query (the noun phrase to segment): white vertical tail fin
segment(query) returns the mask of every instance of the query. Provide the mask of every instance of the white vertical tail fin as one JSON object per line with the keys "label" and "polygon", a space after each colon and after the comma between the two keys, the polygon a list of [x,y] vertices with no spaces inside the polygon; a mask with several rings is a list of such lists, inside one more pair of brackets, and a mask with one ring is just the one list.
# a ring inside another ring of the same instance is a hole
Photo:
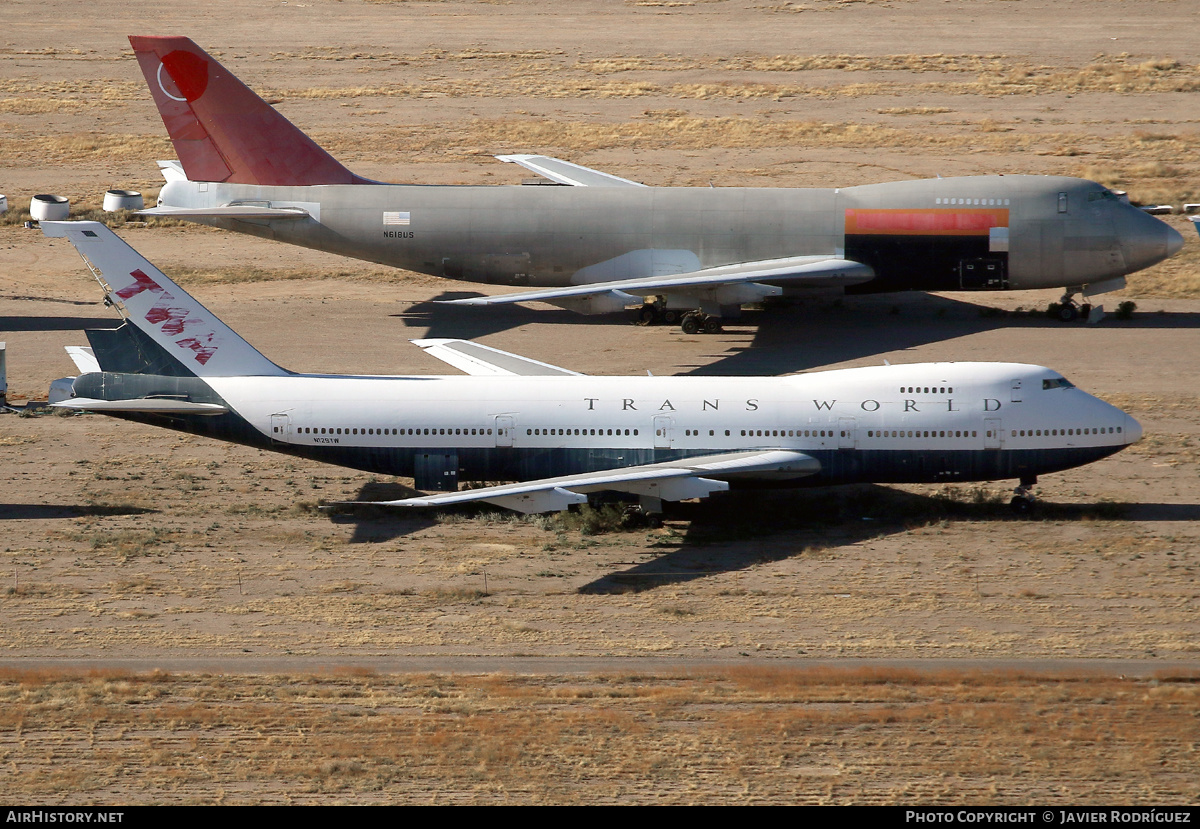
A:
{"label": "white vertical tail fin", "polygon": [[183,366],[190,373],[200,377],[284,375],[288,372],[271,362],[103,224],[96,222],[46,222],[40,224],[47,237],[66,238],[79,252],[105,290],[109,300],[122,311],[127,320]]}

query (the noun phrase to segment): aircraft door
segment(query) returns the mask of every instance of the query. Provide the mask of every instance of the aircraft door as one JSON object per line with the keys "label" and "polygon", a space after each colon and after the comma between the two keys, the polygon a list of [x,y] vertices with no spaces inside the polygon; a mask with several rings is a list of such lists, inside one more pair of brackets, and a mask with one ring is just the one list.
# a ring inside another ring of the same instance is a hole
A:
{"label": "aircraft door", "polygon": [[673,418],[665,415],[654,416],[653,426],[654,430],[654,448],[659,449],[667,449],[671,448]]}
{"label": "aircraft door", "polygon": [[838,449],[853,449],[856,444],[856,422],[855,418],[839,418]]}
{"label": "aircraft door", "polygon": [[984,436],[986,449],[1001,449],[1003,445],[1003,434],[1001,422],[1000,418],[984,418]]}
{"label": "aircraft door", "polygon": [[271,425],[270,437],[273,442],[284,443],[290,442],[290,419],[288,415],[284,413],[275,413],[270,416]]}
{"label": "aircraft door", "polygon": [[457,490],[458,482],[458,456],[456,452],[436,451],[418,452],[414,460],[414,482],[417,488],[423,490],[453,492]]}
{"label": "aircraft door", "polygon": [[513,447],[514,424],[514,420],[513,416],[507,415],[500,415],[495,418],[495,447]]}
{"label": "aircraft door", "polygon": [[978,257],[959,260],[959,278],[960,288],[964,290],[1004,290],[1008,288],[1007,264],[1005,259],[1000,257]]}

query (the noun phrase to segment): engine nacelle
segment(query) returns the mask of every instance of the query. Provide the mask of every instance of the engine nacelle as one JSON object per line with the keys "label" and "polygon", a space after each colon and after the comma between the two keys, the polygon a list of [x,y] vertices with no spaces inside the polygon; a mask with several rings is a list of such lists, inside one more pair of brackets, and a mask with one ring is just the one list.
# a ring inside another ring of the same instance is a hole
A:
{"label": "engine nacelle", "polygon": [[643,304],[643,299],[618,290],[613,290],[602,293],[578,297],[557,298],[548,301],[552,304],[583,315],[593,315],[620,312],[630,306]]}

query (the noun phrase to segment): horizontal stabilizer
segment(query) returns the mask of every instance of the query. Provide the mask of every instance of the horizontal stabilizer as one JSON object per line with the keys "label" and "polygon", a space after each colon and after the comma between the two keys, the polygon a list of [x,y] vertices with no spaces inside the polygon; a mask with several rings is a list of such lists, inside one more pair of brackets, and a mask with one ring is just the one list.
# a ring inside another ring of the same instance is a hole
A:
{"label": "horizontal stabilizer", "polygon": [[421,339],[410,341],[430,355],[470,375],[481,376],[513,375],[520,376],[581,376],[576,372],[465,340],[453,339]]}
{"label": "horizontal stabilizer", "polygon": [[74,346],[66,346],[65,349],[81,374],[93,373],[102,371],[99,362],[95,356],[92,347]]}
{"label": "horizontal stabilizer", "polygon": [[866,282],[874,278],[874,272],[869,266],[839,257],[817,256],[802,256],[781,259],[742,263],[671,275],[602,282],[559,288],[552,288],[502,295],[439,301],[445,304],[476,305],[493,305],[532,301],[552,302],[616,291],[634,295],[642,295],[670,291],[703,296],[711,291],[718,302],[722,288],[756,282],[776,286],[797,286],[818,288],[845,287]]}
{"label": "horizontal stabilizer", "polygon": [[187,177],[182,165],[178,160],[158,160],[157,162],[160,172],[166,182],[179,181],[186,181]]}
{"label": "horizontal stabilizer", "polygon": [[234,206],[202,208],[158,207],[136,211],[136,215],[158,218],[196,219],[207,218],[246,219],[302,219],[310,217],[310,213],[302,208],[276,208],[253,206]]}
{"label": "horizontal stabilizer", "polygon": [[58,408],[99,412],[109,414],[113,413],[166,414],[213,415],[226,414],[230,409],[219,404],[203,403],[167,398],[141,398],[122,400],[111,400],[80,398],[70,398],[50,405]]}
{"label": "horizontal stabilizer", "polygon": [[615,491],[668,500],[704,497],[713,492],[729,489],[727,478],[753,478],[773,480],[788,480],[815,474],[821,470],[819,461],[806,454],[784,449],[770,449],[761,451],[725,453],[681,459],[667,462],[510,484],[382,502],[352,502],[382,506],[429,507],[482,501],[524,512],[544,512],[564,509],[572,503],[581,503],[589,492]]}
{"label": "horizontal stabilizer", "polygon": [[552,181],[565,185],[599,187],[645,187],[646,185],[599,171],[554,158],[540,155],[504,155],[495,157],[500,161],[508,163],[515,163]]}

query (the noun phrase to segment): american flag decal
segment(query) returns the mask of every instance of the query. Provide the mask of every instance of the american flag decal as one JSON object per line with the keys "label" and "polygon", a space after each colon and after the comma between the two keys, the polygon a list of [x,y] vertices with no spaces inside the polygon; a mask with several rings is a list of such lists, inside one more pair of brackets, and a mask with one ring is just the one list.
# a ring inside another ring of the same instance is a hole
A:
{"label": "american flag decal", "polygon": [[410,223],[410,212],[383,212],[383,226],[408,226]]}

